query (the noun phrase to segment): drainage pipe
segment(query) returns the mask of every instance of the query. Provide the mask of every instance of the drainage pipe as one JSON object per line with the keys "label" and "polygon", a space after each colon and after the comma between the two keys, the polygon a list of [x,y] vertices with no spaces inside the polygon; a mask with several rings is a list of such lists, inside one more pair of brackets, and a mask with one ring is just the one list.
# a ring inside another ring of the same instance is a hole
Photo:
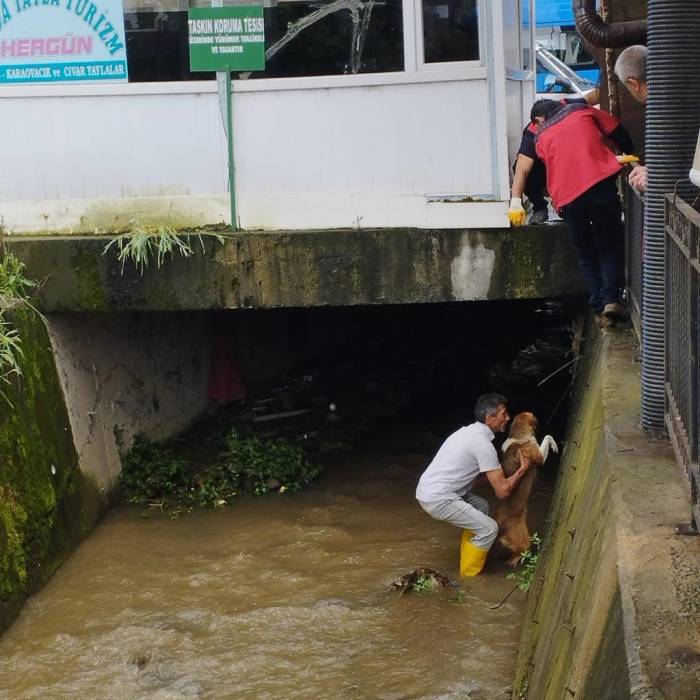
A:
{"label": "drainage pipe", "polygon": [[643,20],[620,22],[608,24],[601,18],[596,9],[596,0],[572,0],[572,8],[574,13],[576,28],[578,32],[585,40],[598,47],[612,48],[629,46],[635,44],[646,44],[647,22]]}
{"label": "drainage pipe", "polygon": [[664,427],[665,399],[665,210],[664,195],[673,191],[677,184],[680,195],[690,196],[691,186],[687,179],[693,160],[694,149],[700,127],[700,2],[679,2],[675,0],[648,0],[648,43],[647,76],[649,92],[646,113],[646,158],[648,170],[648,184],[645,203],[642,308],[642,426],[648,429],[662,431]]}

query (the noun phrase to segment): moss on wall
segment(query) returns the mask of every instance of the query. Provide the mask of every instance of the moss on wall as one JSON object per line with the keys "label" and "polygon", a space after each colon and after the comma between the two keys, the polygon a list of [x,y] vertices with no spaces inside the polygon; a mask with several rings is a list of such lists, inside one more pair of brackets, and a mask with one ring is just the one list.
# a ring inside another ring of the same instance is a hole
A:
{"label": "moss on wall", "polygon": [[541,700],[571,697],[596,698],[629,698],[629,682],[622,629],[614,519],[605,441],[599,342],[591,342],[580,369],[560,475],[552,505],[539,566],[528,600],[528,607],[516,673],[513,697],[522,700],[529,698]]}
{"label": "moss on wall", "polygon": [[76,246],[70,261],[70,266],[74,276],[72,282],[75,292],[84,302],[86,310],[104,310],[107,305],[101,273],[101,254],[98,250],[79,241]]}
{"label": "moss on wall", "polygon": [[19,305],[3,310],[5,319],[18,329],[22,343],[23,356],[20,360],[22,375],[4,390],[7,398],[0,407],[0,631],[8,626],[27,595],[44,583],[94,521],[99,510],[98,494],[80,473],[68,417],[59,384],[48,334],[40,317],[26,306]]}

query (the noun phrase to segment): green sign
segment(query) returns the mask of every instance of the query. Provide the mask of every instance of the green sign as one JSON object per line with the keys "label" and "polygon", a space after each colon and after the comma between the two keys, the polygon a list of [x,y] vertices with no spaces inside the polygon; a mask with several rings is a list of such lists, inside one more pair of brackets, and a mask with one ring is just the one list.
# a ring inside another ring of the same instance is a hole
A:
{"label": "green sign", "polygon": [[197,8],[188,10],[188,35],[191,71],[241,71],[262,70],[265,66],[265,52],[263,6],[234,6],[213,8]]}

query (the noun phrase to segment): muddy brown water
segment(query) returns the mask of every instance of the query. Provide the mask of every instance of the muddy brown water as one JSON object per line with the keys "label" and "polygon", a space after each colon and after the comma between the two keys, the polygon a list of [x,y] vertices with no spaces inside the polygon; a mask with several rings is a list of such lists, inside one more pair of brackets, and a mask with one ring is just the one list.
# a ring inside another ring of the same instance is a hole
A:
{"label": "muddy brown water", "polygon": [[0,639],[0,698],[242,698],[332,698],[397,700],[411,698],[506,699],[512,680],[525,599],[519,591],[498,609],[491,609],[514,587],[503,564],[493,562],[482,576],[464,581],[459,589],[399,596],[389,583],[417,566],[431,566],[451,576],[457,576],[459,532],[452,526],[432,520],[418,508],[412,493],[428,453],[337,453],[325,475],[304,493],[243,499],[230,508],[190,514],[173,520],[158,512],[146,520],[136,508],[122,507],[107,516],[40,593],[31,598],[13,627]]}

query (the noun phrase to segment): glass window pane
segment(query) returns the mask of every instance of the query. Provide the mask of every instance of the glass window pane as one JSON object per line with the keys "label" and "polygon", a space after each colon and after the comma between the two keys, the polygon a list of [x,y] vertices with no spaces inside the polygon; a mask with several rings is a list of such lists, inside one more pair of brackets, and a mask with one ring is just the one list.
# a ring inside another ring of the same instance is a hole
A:
{"label": "glass window pane", "polygon": [[426,63],[439,62],[479,60],[479,50],[477,0],[423,0],[424,59]]}
{"label": "glass window pane", "polygon": [[[314,0],[310,2],[292,0],[264,8],[267,59],[265,71],[254,72],[246,76],[252,78],[275,77],[292,77],[399,71],[403,70],[403,40],[401,0]],[[213,78],[214,73],[190,73],[187,39],[187,11],[178,7],[180,0],[161,0],[158,11],[145,5],[144,0],[125,0],[125,24],[130,82],[204,79]],[[209,6],[208,2],[190,0],[190,6]]]}
{"label": "glass window pane", "polygon": [[189,72],[189,53],[187,37],[187,10],[167,10],[155,11],[147,7],[142,9],[135,7],[136,3],[125,0],[124,18],[129,78],[129,82],[147,82],[211,79],[215,78],[215,73]]}

